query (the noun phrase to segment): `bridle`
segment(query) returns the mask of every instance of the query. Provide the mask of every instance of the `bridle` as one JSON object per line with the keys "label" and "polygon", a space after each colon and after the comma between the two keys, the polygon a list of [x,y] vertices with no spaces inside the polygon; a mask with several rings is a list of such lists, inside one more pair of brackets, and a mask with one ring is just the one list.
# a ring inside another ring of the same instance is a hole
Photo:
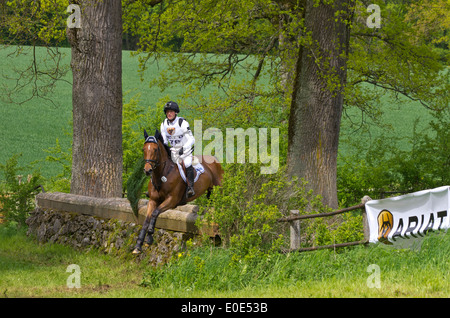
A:
{"label": "bridle", "polygon": [[[155,181],[154,179],[154,175],[152,172],[161,164],[160,159],[161,161],[161,152],[157,139],[153,136],[148,136],[145,141],[144,146],[148,143],[155,143],[157,146],[156,150],[157,154],[157,160],[153,159],[143,159],[146,163],[150,164],[151,168],[151,169],[148,173],[148,174],[152,173],[151,181],[156,190],[159,192],[161,188],[161,181],[166,182],[166,178],[165,181],[159,179]],[[163,172],[165,168],[167,161],[164,162],[164,166],[162,169]]]}
{"label": "bridle", "polygon": [[160,160],[159,160],[161,156],[159,146],[157,141],[155,137],[153,136],[149,136],[146,140],[144,144],[144,145],[148,143],[155,143],[157,146],[156,150],[157,152],[157,160],[153,159],[144,159],[146,163],[149,163],[152,171],[156,169],[160,164]]}

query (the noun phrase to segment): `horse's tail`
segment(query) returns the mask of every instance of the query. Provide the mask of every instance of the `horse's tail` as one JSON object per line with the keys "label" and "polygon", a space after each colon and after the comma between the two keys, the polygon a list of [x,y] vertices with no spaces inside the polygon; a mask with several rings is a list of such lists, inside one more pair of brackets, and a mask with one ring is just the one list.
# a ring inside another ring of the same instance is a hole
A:
{"label": "horse's tail", "polygon": [[217,172],[214,177],[214,181],[213,181],[215,186],[222,186],[222,183],[224,171],[222,165],[217,160],[216,165]]}
{"label": "horse's tail", "polygon": [[221,186],[222,184],[222,182],[224,171],[221,164],[217,158],[218,157],[213,156],[213,160],[214,159],[210,166],[210,168],[212,171],[213,186]]}
{"label": "horse's tail", "polygon": [[142,192],[143,185],[146,179],[146,176],[143,171],[145,165],[145,161],[142,156],[135,164],[134,168],[132,173],[127,181],[127,199],[129,200],[132,210],[136,217],[138,216],[139,204],[140,197]]}

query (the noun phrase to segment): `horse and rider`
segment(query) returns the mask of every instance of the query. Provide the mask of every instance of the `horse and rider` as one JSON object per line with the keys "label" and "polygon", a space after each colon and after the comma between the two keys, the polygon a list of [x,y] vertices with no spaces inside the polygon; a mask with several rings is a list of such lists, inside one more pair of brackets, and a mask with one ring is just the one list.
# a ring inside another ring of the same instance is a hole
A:
{"label": "horse and rider", "polygon": [[193,157],[192,153],[194,149],[195,139],[193,135],[188,122],[183,118],[177,116],[180,111],[178,104],[175,102],[169,101],[164,105],[164,110],[166,117],[162,123],[160,128],[163,139],[166,146],[170,143],[171,147],[172,159],[175,163],[178,160],[182,160],[186,170],[187,182],[187,196],[190,197],[195,195],[194,184],[194,168],[192,164]]}
{"label": "horse and rider", "polygon": [[220,186],[222,182],[223,170],[217,159],[211,156],[193,156],[195,139],[190,128],[187,120],[178,116],[180,109],[176,102],[170,101],[165,104],[164,109],[166,117],[161,124],[160,131],[156,130],[155,135],[150,137],[144,129],[144,136],[145,140],[143,149],[145,162],[144,171],[146,175],[151,175],[151,179],[148,185],[148,201],[146,216],[133,253],[138,255],[142,250],[143,243],[150,245],[153,241],[153,236],[156,220],[159,214],[180,205],[186,204],[206,192],[210,193],[214,186]]}

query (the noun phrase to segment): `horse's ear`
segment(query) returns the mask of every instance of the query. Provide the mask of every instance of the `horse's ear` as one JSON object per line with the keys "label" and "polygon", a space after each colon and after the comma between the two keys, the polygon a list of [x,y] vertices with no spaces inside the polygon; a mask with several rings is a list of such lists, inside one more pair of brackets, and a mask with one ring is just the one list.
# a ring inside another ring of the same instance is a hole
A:
{"label": "horse's ear", "polygon": [[161,134],[158,129],[156,129],[155,134],[156,135],[154,135],[157,140],[160,140],[162,136],[161,135]]}
{"label": "horse's ear", "polygon": [[149,136],[145,129],[144,130],[144,137],[146,140]]}

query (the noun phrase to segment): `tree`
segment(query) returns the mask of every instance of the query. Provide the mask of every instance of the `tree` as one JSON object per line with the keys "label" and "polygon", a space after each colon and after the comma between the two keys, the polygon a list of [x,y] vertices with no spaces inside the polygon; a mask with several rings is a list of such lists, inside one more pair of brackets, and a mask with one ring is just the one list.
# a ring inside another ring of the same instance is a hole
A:
{"label": "tree", "polygon": [[[311,188],[323,196],[325,204],[337,207],[336,166],[340,120],[344,108],[357,107],[364,115],[375,119],[381,113],[377,106],[382,96],[389,96],[394,103],[402,96],[418,101],[428,108],[438,111],[448,107],[449,84],[445,64],[426,42],[417,41],[416,35],[421,36],[404,16],[411,10],[408,0],[395,2],[356,0],[305,0],[299,1],[281,0],[225,1],[214,0],[196,1],[180,1],[160,0],[154,8],[147,6],[143,11],[135,10],[146,0],[135,0],[127,9],[125,27],[133,34],[140,34],[139,51],[148,53],[142,60],[142,70],[145,71],[146,65],[159,59],[169,57],[169,66],[156,83],[164,88],[174,83],[181,83],[187,87],[184,103],[199,111],[197,114],[214,126],[230,124],[255,127],[266,124],[261,113],[266,113],[282,125],[289,117],[287,158],[290,174],[309,180]],[[366,8],[374,2],[381,7],[381,28],[370,28],[366,22],[369,15]],[[197,94],[198,90],[215,85],[217,90],[208,96]],[[266,83],[260,78],[270,78]],[[174,54],[174,50],[185,54]]]}
{"label": "tree", "polygon": [[120,1],[94,1],[86,0],[79,3],[81,10],[81,28],[67,28],[67,35],[72,48],[72,56],[71,65],[73,73],[73,88],[72,92],[73,114],[73,149],[71,193],[97,197],[122,197],[122,189],[122,77],[122,9]]}
{"label": "tree", "polygon": [[[337,206],[336,185],[336,162],[340,122],[346,74],[346,62],[348,49],[350,17],[354,4],[347,8],[346,3],[327,4],[301,1],[270,1],[226,2],[210,0],[200,4],[189,1],[162,4],[148,16],[154,19],[141,39],[144,50],[149,50],[148,59],[167,54],[167,45],[172,38],[169,33],[183,39],[180,50],[184,52],[197,52],[177,56],[170,68],[171,72],[166,72],[160,83],[166,85],[177,81],[196,84],[197,89],[213,83],[226,93],[223,99],[216,94],[211,100],[199,98],[203,114],[214,109],[216,114],[231,113],[230,108],[236,109],[234,115],[219,119],[222,124],[230,119],[240,118],[239,125],[258,125],[258,120],[251,116],[265,117],[260,113],[268,113],[275,118],[275,108],[269,106],[275,103],[290,103],[290,92],[295,91],[290,112],[288,160],[290,174],[307,179],[313,189],[324,197],[324,202],[332,206]],[[301,99],[310,99],[315,111],[299,113],[303,106]],[[226,81],[233,76],[239,77],[239,69],[245,69],[250,76],[238,83],[234,80]],[[257,85],[263,73],[271,78],[270,85]],[[303,86],[297,87],[291,83],[295,75],[295,60],[298,66],[296,83]],[[298,59],[299,46],[305,53],[302,59]],[[283,112],[280,117],[286,119],[288,112]],[[323,148],[313,153],[319,144]],[[154,27],[163,24],[164,28]],[[306,47],[314,52],[305,51]],[[305,10],[305,2],[309,8]]]}
{"label": "tree", "polygon": [[288,167],[290,174],[305,178],[314,192],[322,195],[324,203],[334,208],[338,207],[336,180],[337,156],[341,116],[343,107],[343,95],[346,79],[348,51],[349,45],[349,27],[354,6],[353,0],[349,2],[337,0],[330,4],[318,4],[312,1],[306,1],[305,16],[305,29],[311,36],[310,40],[301,46],[297,61],[297,68],[289,120]]}
{"label": "tree", "polygon": [[17,71],[16,85],[8,93],[18,95],[24,87],[33,86],[32,96],[26,96],[15,102],[23,102],[35,97],[47,98],[56,80],[61,80],[66,70],[60,63],[61,56],[55,46],[67,44],[67,39],[72,47],[71,67],[73,74],[73,149],[71,193],[100,197],[113,197],[122,196],[122,87],[121,83],[122,31],[122,10],[121,1],[97,1],[89,0],[69,1],[80,8],[81,27],[66,28],[67,19],[70,14],[66,10],[69,3],[63,0],[13,0],[0,4],[1,30],[2,34],[1,43],[17,46],[16,52],[20,55],[23,46],[31,45],[34,52],[35,46],[46,46],[48,53],[41,62],[34,54],[29,66],[22,70]]}
{"label": "tree", "polygon": [[[183,104],[197,110],[196,115],[204,119],[204,124],[222,128],[232,125],[259,127],[262,113],[274,112],[278,117],[280,100],[288,95],[278,78],[288,72],[287,59],[280,60],[278,39],[283,37],[285,44],[290,43],[287,39],[295,33],[299,22],[295,19],[291,21],[285,16],[282,23],[281,14],[289,15],[283,5],[271,0],[237,1],[206,0],[202,1],[153,1],[154,7],[147,5],[148,0],[129,0],[124,11],[124,30],[133,35],[139,34],[139,52],[146,52],[138,56],[141,60],[141,70],[145,71],[148,64],[163,60],[167,66],[161,77],[154,79],[150,85],[157,85],[163,90],[171,85],[180,83],[186,87],[186,93],[183,97]],[[212,87],[215,91],[205,97],[204,90]],[[269,77],[271,83],[259,85]],[[280,2],[297,3],[289,0]],[[278,67],[282,62],[286,67]],[[230,116],[221,116],[224,112]]]}
{"label": "tree", "polygon": [[385,97],[390,95],[392,102],[401,101],[400,95],[419,102],[425,107],[439,112],[449,107],[449,82],[445,64],[433,48],[419,41],[415,26],[405,22],[405,13],[411,8],[404,4],[386,4],[379,2],[383,18],[381,28],[370,28],[367,24],[366,4],[359,1],[337,1],[308,1],[305,13],[305,34],[310,34],[311,40],[303,41],[297,63],[297,71],[290,114],[289,131],[288,168],[292,173],[309,181],[313,189],[324,197],[324,203],[333,207],[337,205],[336,169],[340,122],[343,107],[356,106],[365,114],[375,119],[380,112],[377,106],[381,96]]}

